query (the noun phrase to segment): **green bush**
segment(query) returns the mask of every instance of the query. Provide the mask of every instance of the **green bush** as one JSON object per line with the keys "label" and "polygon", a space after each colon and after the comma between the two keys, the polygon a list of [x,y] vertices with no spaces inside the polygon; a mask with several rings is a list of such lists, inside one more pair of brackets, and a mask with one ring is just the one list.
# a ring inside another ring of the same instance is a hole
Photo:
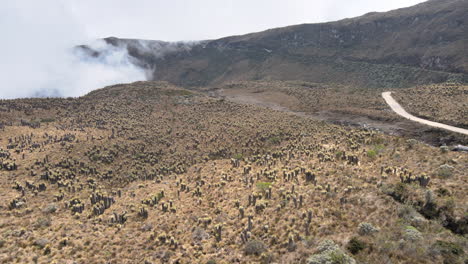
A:
{"label": "green bush", "polygon": [[440,187],[435,191],[441,196],[450,196],[451,194],[449,190],[445,188],[441,187]]}
{"label": "green bush", "polygon": [[39,121],[42,123],[49,123],[57,121],[53,118],[43,118]]}
{"label": "green bush", "polygon": [[264,192],[269,189],[272,183],[270,182],[258,182],[257,184],[256,182],[256,186],[260,191]]}
{"label": "green bush", "polygon": [[240,153],[236,154],[232,157],[235,159],[239,160],[243,159],[243,155]]}
{"label": "green bush", "polygon": [[462,247],[461,246],[451,242],[441,241],[443,240],[438,240],[434,245],[434,247],[438,249],[441,253],[443,255],[450,255],[450,254],[459,256],[465,253]]}
{"label": "green bush", "polygon": [[335,157],[338,159],[342,157],[343,156],[343,152],[342,151],[338,151],[335,153]]}
{"label": "green bush", "polygon": [[330,259],[331,263],[336,264],[346,264],[347,262],[346,255],[342,253],[338,252],[331,252],[330,255]]}
{"label": "green bush", "polygon": [[377,155],[377,152],[374,150],[371,150],[367,151],[367,156],[372,159],[375,159]]}
{"label": "green bush", "polygon": [[281,141],[281,139],[277,136],[273,136],[269,138],[269,142],[274,145],[279,145]]}
{"label": "green bush", "polygon": [[406,184],[399,182],[401,183],[394,184],[382,185],[382,190],[385,194],[389,195],[397,201],[402,203],[406,201],[409,196],[409,191],[405,185]]}
{"label": "green bush", "polygon": [[385,147],[381,144],[377,144],[379,145],[374,145],[372,149],[367,151],[367,154],[369,158],[374,159],[378,156],[377,155],[381,153]]}
{"label": "green bush", "polygon": [[354,237],[348,242],[347,249],[354,255],[358,253],[367,247],[367,244],[364,242],[355,237]]}

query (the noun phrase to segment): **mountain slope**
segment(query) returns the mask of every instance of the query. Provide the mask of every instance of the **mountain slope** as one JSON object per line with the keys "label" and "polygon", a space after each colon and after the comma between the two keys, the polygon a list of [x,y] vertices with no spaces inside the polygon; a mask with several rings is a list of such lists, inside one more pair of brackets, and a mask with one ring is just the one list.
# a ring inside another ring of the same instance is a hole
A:
{"label": "mountain slope", "polygon": [[126,47],[139,65],[153,69],[153,80],[164,80],[184,86],[196,86],[217,85],[224,82],[244,80],[304,80],[316,82],[344,83],[370,87],[401,87],[424,83],[437,83],[449,81],[468,82],[468,52],[465,48],[468,44],[468,2],[463,0],[432,0],[415,6],[383,13],[370,13],[360,17],[333,22],[316,24],[306,24],[274,29],[256,33],[188,44],[109,38],[105,40],[113,45]]}
{"label": "mountain slope", "polygon": [[116,85],[97,90],[79,98],[37,98],[0,101],[0,263],[301,263],[321,263],[320,259],[335,263],[465,263],[468,223],[466,196],[468,156],[373,131],[333,125],[271,109],[235,103],[177,87],[164,82],[138,82],[132,84]]}

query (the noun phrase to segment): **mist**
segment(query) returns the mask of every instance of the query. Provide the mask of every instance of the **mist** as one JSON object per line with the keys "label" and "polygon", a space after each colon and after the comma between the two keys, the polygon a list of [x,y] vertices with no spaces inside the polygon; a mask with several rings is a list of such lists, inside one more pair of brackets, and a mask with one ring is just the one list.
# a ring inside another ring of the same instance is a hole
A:
{"label": "mist", "polygon": [[[2,1],[0,12],[0,32],[2,32],[2,39],[0,43],[0,53],[2,60],[0,67],[0,98],[5,99],[31,97],[74,97],[83,95],[92,90],[116,83],[124,83],[147,79],[145,70],[132,64],[129,56],[125,47],[114,47],[101,40],[92,40],[85,32],[81,24],[77,21],[65,2],[54,0],[33,1],[17,0]],[[88,57],[74,47],[81,44],[86,44],[101,54],[96,57]]]}
{"label": "mist", "polygon": [[[345,0],[334,0],[326,2],[313,0],[270,1],[264,0],[253,1],[179,0],[170,1],[154,0],[137,0],[133,1],[117,0],[104,0],[100,1],[88,0],[3,0],[0,6],[0,31],[2,35],[0,42],[0,99],[31,97],[74,97],[83,95],[92,90],[113,84],[147,80],[151,73],[143,67],[138,67],[129,55],[125,45],[115,46],[96,39],[112,36],[124,38],[151,39],[165,40],[170,42],[142,42],[137,46],[151,56],[158,57],[175,50],[187,50],[197,42],[172,42],[180,40],[196,40],[213,39],[226,36],[253,32],[286,25],[321,22],[359,15],[372,11],[383,11],[415,4],[425,0],[357,0],[351,3]],[[91,58],[74,47],[84,44],[98,52],[99,56]]]}

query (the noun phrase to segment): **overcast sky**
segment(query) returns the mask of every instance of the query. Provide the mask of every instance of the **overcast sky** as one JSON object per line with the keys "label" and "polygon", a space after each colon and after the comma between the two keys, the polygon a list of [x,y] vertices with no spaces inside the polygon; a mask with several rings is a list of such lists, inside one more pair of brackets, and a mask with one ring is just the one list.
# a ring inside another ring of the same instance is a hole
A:
{"label": "overcast sky", "polygon": [[[0,98],[11,98],[41,96],[81,96],[94,89],[118,83],[125,83],[146,79],[147,73],[131,64],[125,49],[118,50],[94,39],[112,36],[127,38],[155,39],[171,41],[212,39],[231,35],[248,33],[276,27],[305,23],[322,22],[357,16],[373,11],[384,11],[413,5],[424,1],[420,0],[271,0],[0,0],[0,31],[2,35],[0,43]],[[78,44],[91,44],[97,49],[105,51],[101,57],[92,60],[78,55],[71,49]]]}
{"label": "overcast sky", "polygon": [[419,0],[98,0],[70,0],[66,3],[71,9],[77,20],[82,24],[85,31],[90,37],[103,37],[110,36],[166,40],[172,41],[181,40],[193,40],[212,39],[227,36],[259,31],[271,28],[296,24],[322,22],[357,16],[373,11],[385,11],[413,5],[425,1]]}

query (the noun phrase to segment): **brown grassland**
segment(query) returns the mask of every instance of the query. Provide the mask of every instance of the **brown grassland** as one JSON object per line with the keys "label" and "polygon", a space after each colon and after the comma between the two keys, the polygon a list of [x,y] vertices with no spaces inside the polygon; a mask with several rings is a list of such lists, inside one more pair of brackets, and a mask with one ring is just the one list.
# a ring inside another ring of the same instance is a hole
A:
{"label": "brown grassland", "polygon": [[[225,95],[242,88],[260,91],[266,86],[271,87],[269,101],[276,109],[244,104],[176,87],[164,82],[140,82],[132,84],[112,86],[92,92],[84,97],[59,99],[21,99],[0,101],[0,263],[466,263],[468,246],[467,234],[468,224],[467,184],[468,158],[466,154],[424,144],[413,139],[385,134],[373,130],[333,125],[279,109],[284,106],[297,112],[313,112],[335,108],[340,111],[388,120],[399,118],[387,111],[378,91],[367,93],[341,87],[344,94],[333,93],[334,87],[311,87],[307,84],[281,82],[238,84],[225,88]],[[420,87],[396,94],[426,98]],[[454,112],[447,105],[447,120],[462,120],[463,112]],[[422,105],[412,104],[409,111],[425,111]],[[277,90],[288,97],[278,102],[275,96]],[[411,105],[401,97],[402,106]]]}
{"label": "brown grassland", "polygon": [[397,90],[395,94],[395,99],[399,101],[402,106],[409,112],[417,116],[442,123],[464,128],[468,128],[468,86],[454,83],[449,83],[445,84],[438,84],[419,86],[408,89]]}

